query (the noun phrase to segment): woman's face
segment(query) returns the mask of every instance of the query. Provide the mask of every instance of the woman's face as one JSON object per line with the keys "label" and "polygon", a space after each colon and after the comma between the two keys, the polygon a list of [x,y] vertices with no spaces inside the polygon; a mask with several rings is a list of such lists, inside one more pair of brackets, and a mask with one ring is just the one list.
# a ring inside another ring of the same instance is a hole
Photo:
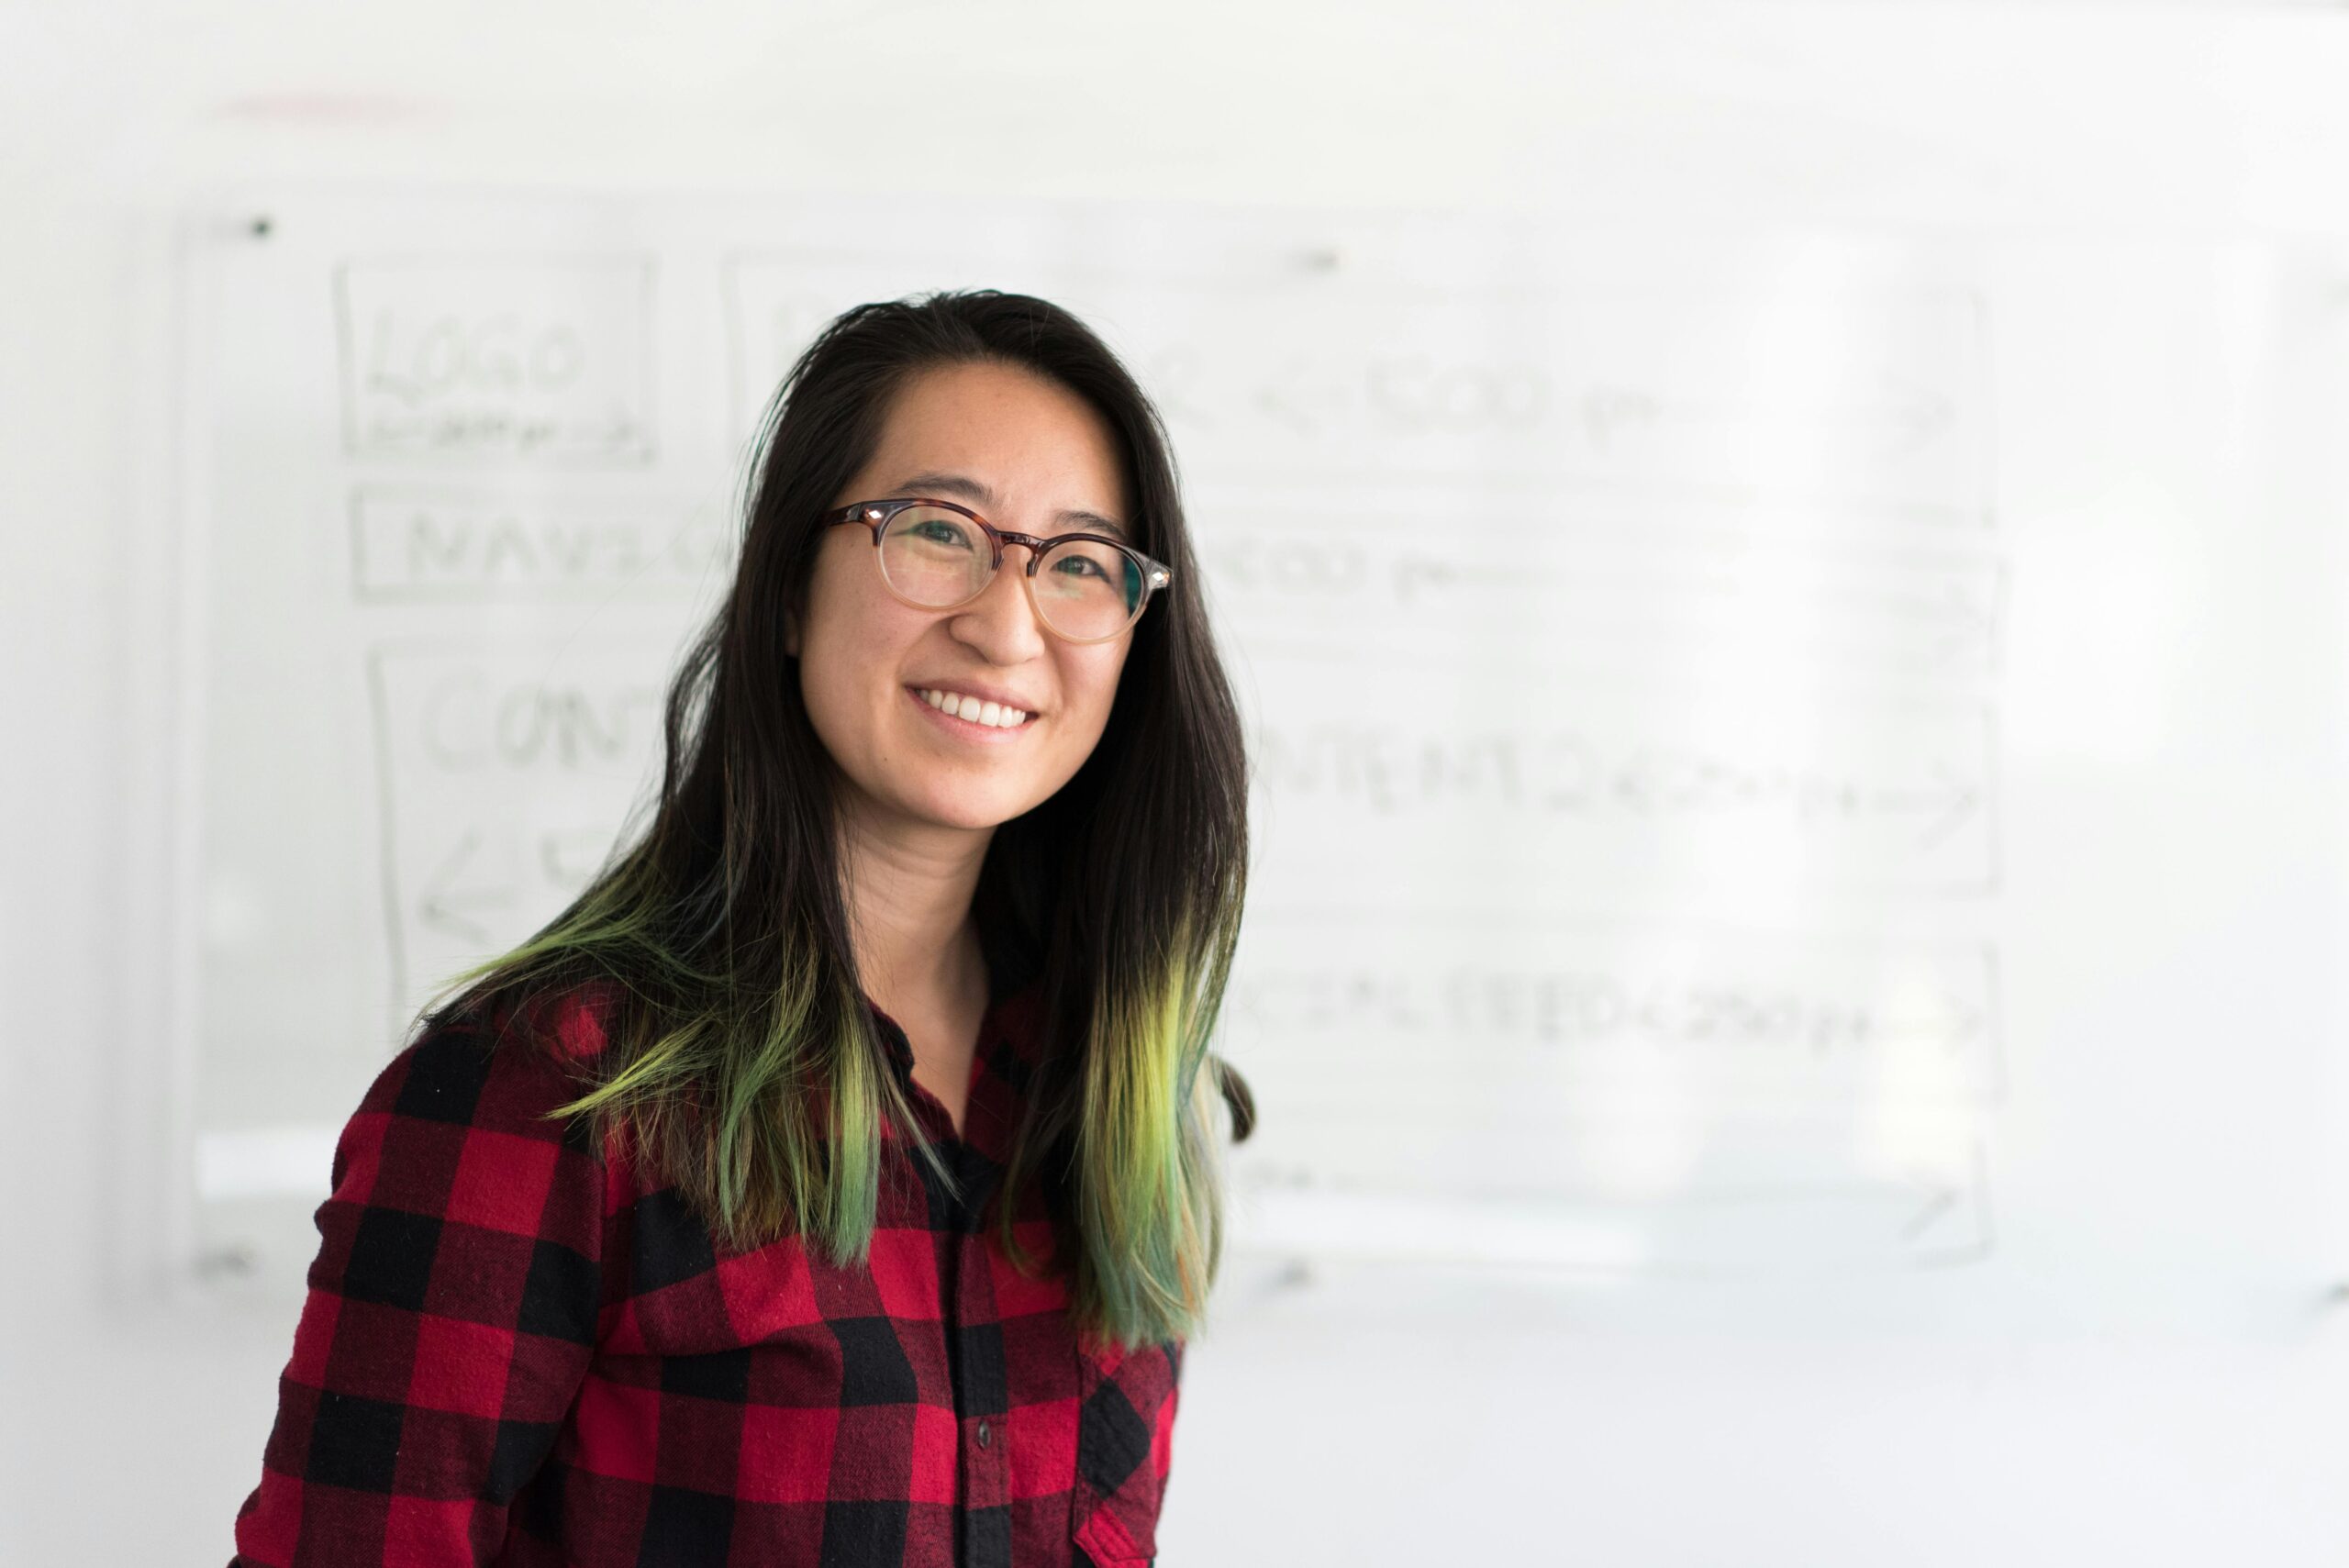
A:
{"label": "woman's face", "polygon": [[[1079,769],[1103,732],[1133,633],[1099,644],[1072,645],[1039,624],[1020,580],[1030,552],[1008,544],[996,574],[978,599],[949,612],[905,605],[884,587],[869,528],[844,525],[827,528],[809,584],[807,621],[787,632],[808,715],[844,778],[852,808],[885,832],[893,822],[988,830],[1047,800]],[[831,500],[833,505],[918,495],[961,502],[999,528],[1041,536],[1100,529],[1063,514],[1085,513],[1113,520],[1134,538],[1115,439],[1105,421],[1076,395],[1019,368],[967,362],[918,373],[896,395],[871,462]],[[989,728],[940,712],[921,694],[927,690],[1006,702],[1031,716],[1016,728]]]}

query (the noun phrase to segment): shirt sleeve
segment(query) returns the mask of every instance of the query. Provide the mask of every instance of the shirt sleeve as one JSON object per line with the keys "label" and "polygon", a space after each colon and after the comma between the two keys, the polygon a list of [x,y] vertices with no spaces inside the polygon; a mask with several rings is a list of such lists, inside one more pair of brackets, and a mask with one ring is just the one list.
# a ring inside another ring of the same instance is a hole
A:
{"label": "shirt sleeve", "polygon": [[602,1296],[604,1166],[584,1126],[543,1116],[581,1091],[556,1060],[508,1048],[493,1051],[482,1033],[444,1023],[397,1054],[376,1079],[339,1138],[328,1196],[315,1217],[321,1237],[257,1485],[236,1516],[234,1568],[392,1568],[484,1563],[499,1554],[515,1496],[546,1459],[588,1367]]}
{"label": "shirt sleeve", "polygon": [[1145,1562],[1155,1554],[1155,1530],[1171,1467],[1173,1434],[1186,1342],[1178,1339],[1141,1346],[1131,1351],[1089,1362],[1082,1381],[1077,1451],[1079,1526],[1074,1541],[1085,1550],[1081,1561],[1102,1565]]}

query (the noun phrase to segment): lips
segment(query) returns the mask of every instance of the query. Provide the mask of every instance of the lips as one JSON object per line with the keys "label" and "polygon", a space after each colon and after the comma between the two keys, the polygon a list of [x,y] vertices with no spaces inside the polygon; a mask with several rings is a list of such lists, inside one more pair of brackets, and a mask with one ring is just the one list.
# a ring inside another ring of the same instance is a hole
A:
{"label": "lips", "polygon": [[907,698],[942,732],[961,740],[976,744],[1014,742],[1036,727],[1040,715],[1031,712],[1018,725],[1008,728],[987,725],[950,714],[932,705],[914,687],[906,687]]}

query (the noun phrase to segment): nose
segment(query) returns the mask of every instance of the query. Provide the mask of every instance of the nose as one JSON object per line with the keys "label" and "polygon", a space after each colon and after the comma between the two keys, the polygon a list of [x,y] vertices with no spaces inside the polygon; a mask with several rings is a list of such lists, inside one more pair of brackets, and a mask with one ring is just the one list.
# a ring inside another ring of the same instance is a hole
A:
{"label": "nose", "polygon": [[1001,563],[985,591],[952,617],[952,632],[993,664],[1008,666],[1040,656],[1046,649],[1050,636],[1038,620],[1025,578],[1031,557],[1030,547],[1014,542],[1006,544]]}

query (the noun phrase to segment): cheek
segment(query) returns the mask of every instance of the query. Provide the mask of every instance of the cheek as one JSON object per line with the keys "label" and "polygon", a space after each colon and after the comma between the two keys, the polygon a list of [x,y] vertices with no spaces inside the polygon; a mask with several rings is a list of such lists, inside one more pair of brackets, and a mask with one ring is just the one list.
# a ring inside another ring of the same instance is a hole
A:
{"label": "cheek", "polygon": [[803,624],[798,662],[811,711],[820,698],[835,710],[858,700],[857,693],[865,677],[890,657],[902,638],[902,607],[890,599],[879,604],[856,569],[863,561],[835,553],[822,562],[810,586],[807,614]]}
{"label": "cheek", "polygon": [[868,653],[857,645],[856,622],[826,613],[829,606],[819,609],[808,619],[795,672],[809,718],[818,734],[835,753],[869,722],[860,712],[864,700],[860,693],[858,673],[870,667]]}
{"label": "cheek", "polygon": [[1115,659],[1091,662],[1065,673],[1065,689],[1072,694],[1074,708],[1082,716],[1081,727],[1089,737],[1096,739],[1106,726],[1117,696],[1122,663],[1122,654]]}

